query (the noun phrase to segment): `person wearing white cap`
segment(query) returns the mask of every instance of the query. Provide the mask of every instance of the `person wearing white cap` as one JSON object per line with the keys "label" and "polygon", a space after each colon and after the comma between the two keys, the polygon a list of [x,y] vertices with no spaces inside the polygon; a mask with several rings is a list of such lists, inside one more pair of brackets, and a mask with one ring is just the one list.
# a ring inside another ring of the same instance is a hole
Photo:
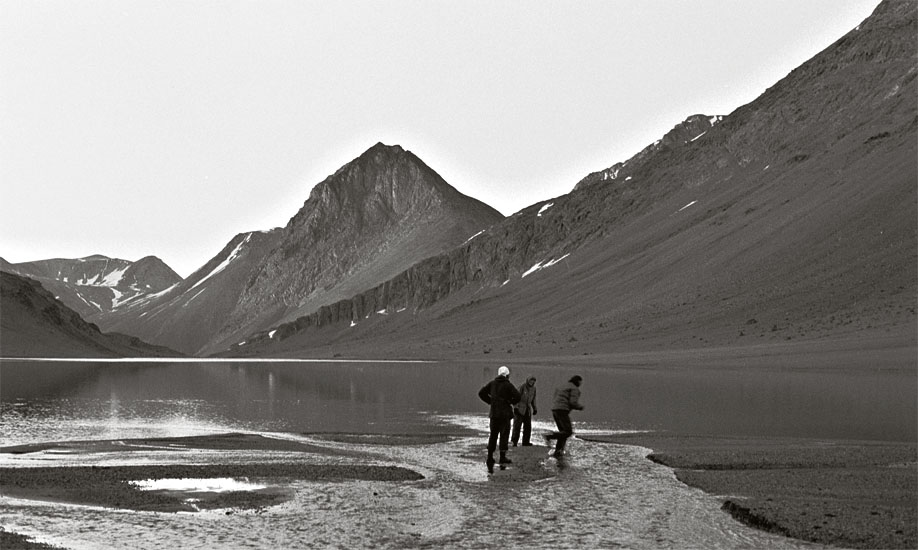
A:
{"label": "person wearing white cap", "polygon": [[490,405],[489,420],[490,433],[487,447],[488,453],[486,462],[489,472],[493,472],[494,458],[494,452],[498,445],[498,438],[500,452],[499,463],[503,465],[512,463],[507,454],[511,423],[513,416],[513,406],[520,401],[520,393],[509,380],[510,372],[508,366],[500,366],[496,378],[482,387],[478,394],[481,400]]}

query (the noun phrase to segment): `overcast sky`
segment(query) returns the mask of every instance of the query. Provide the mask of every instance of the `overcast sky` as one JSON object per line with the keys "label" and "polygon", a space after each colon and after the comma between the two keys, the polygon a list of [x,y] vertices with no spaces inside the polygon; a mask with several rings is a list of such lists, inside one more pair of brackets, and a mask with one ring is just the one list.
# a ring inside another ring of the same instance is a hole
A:
{"label": "overcast sky", "polygon": [[311,188],[377,142],[398,144],[415,153],[457,189],[509,215],[536,202],[567,193],[585,175],[629,158],[691,114],[728,115],[856,26],[872,12],[879,0],[617,0],[562,2],[434,1],[146,1],[2,0],[0,12],[0,255],[12,262],[99,254],[131,260],[155,254],[185,277],[209,260],[237,233],[283,226],[307,200]]}

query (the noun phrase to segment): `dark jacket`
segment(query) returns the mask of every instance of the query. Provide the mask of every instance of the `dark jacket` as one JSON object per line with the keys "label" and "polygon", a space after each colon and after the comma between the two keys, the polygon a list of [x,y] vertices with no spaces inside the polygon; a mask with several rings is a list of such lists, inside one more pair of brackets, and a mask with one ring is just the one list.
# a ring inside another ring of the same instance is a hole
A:
{"label": "dark jacket", "polygon": [[490,404],[490,410],[489,417],[493,419],[502,420],[511,420],[513,417],[513,405],[520,401],[520,395],[518,391],[510,381],[505,377],[499,376],[481,388],[478,394],[483,402]]}
{"label": "dark jacket", "polygon": [[552,406],[552,410],[560,410],[567,411],[584,409],[579,402],[580,394],[580,390],[578,386],[571,382],[567,382],[564,386],[556,389]]}

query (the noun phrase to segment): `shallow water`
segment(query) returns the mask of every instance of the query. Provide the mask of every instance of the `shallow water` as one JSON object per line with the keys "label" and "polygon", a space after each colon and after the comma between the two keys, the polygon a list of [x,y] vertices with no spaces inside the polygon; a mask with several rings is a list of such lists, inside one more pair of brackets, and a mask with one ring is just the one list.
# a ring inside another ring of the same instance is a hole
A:
{"label": "shallow water", "polygon": [[[177,514],[127,511],[0,498],[0,521],[6,528],[73,549],[132,548],[282,548],[315,547],[357,548],[372,547],[405,548],[448,547],[479,548],[503,547],[558,548],[811,548],[815,546],[749,529],[719,510],[720,500],[677,482],[670,470],[644,459],[647,449],[571,440],[569,466],[556,477],[526,484],[492,484],[482,462],[467,458],[470,447],[481,445],[484,434],[437,444],[405,447],[371,446],[333,442],[291,434],[274,435],[339,449],[369,450],[379,456],[377,464],[403,465],[425,474],[425,480],[399,483],[357,481],[326,483],[297,482],[292,485],[295,495],[292,501],[257,512],[215,511]],[[193,458],[184,453],[164,454],[160,451],[155,456],[111,453],[91,458],[68,455],[43,456],[42,463],[108,464],[143,463],[154,458],[157,463],[186,462]],[[264,453],[212,451],[195,453],[194,462],[244,462],[254,460],[285,460],[285,452]],[[554,470],[557,466],[546,450],[543,468]],[[356,459],[315,456],[317,461],[350,461]],[[482,423],[476,416],[465,419],[470,429]],[[456,415],[446,420],[451,425],[465,420]]]}
{"label": "shallow water", "polygon": [[[744,527],[720,509],[721,500],[679,483],[669,469],[644,459],[647,449],[571,440],[569,467],[554,477],[527,484],[491,483],[478,453],[485,438],[487,407],[477,399],[477,389],[492,378],[494,368],[459,364],[45,364],[0,362],[0,445],[40,442],[179,436],[242,432],[299,440],[330,448],[369,451],[375,464],[404,466],[424,474],[425,480],[409,482],[295,482],[293,499],[281,505],[247,512],[152,513],[0,498],[0,526],[70,549],[119,548],[451,547],[608,548],[798,548],[810,545]],[[811,374],[776,376],[776,372],[688,372],[648,368],[581,371],[586,410],[574,416],[576,431],[602,433],[632,430],[680,430],[727,435],[790,435],[863,438],[910,437],[914,416],[913,373],[889,372],[873,378],[854,373],[835,375],[829,380]],[[292,460],[287,452],[152,450],[148,452],[77,454],[51,452],[22,455],[0,454],[0,466],[224,463]],[[391,433],[447,433],[459,436],[445,443],[402,447],[333,442],[309,434],[318,432]],[[541,414],[536,417],[534,433],[549,430],[549,389],[574,374],[558,367],[515,367],[514,380],[533,373],[539,378]],[[315,454],[304,459],[317,463],[367,461],[362,459]],[[546,451],[543,468],[556,471]]]}

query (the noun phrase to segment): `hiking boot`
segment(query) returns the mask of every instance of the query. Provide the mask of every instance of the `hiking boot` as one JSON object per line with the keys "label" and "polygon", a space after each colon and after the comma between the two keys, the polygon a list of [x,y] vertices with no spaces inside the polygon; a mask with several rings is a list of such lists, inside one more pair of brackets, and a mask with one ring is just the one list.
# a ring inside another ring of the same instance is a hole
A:
{"label": "hiking boot", "polygon": [[511,464],[512,460],[508,458],[505,454],[501,453],[499,461],[500,464]]}
{"label": "hiking boot", "polygon": [[534,445],[530,442],[526,442],[522,443],[522,446],[532,446]]}

